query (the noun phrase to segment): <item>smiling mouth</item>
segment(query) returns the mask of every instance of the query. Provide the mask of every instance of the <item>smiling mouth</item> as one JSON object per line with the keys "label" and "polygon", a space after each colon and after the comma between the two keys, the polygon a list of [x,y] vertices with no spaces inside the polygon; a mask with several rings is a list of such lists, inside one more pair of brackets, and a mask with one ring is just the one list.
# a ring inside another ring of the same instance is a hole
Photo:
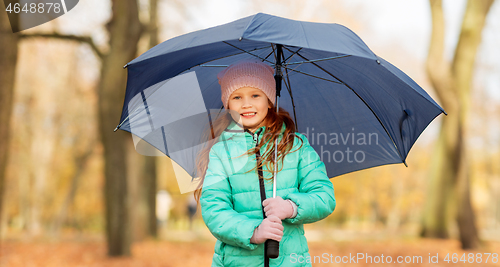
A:
{"label": "smiling mouth", "polygon": [[252,112],[248,113],[244,113],[240,115],[243,117],[252,117],[257,114],[255,113],[257,112]]}

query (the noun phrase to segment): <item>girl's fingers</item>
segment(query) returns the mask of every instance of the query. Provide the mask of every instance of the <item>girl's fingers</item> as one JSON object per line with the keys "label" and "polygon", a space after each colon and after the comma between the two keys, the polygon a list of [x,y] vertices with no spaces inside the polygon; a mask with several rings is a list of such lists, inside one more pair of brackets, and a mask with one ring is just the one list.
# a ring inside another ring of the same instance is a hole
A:
{"label": "girl's fingers", "polygon": [[281,203],[279,202],[284,200],[280,197],[278,196],[275,198],[268,198],[263,201],[262,204],[264,207],[270,205],[271,205],[271,206],[276,204],[277,203]]}
{"label": "girl's fingers", "polygon": [[273,209],[269,207],[266,209],[264,209],[264,213],[265,212],[267,217],[272,216],[277,216],[275,213],[274,209]]}
{"label": "girl's fingers", "polygon": [[264,209],[264,210],[266,213],[267,216],[267,212],[271,209],[269,206],[265,206]]}
{"label": "girl's fingers", "polygon": [[283,232],[284,228],[282,224],[280,223],[275,222],[271,222],[269,225],[269,229],[273,230],[273,231],[275,230]]}
{"label": "girl's fingers", "polygon": [[284,228],[281,224],[275,223],[272,225],[272,229],[274,229],[278,230],[282,232],[284,229]]}
{"label": "girl's fingers", "polygon": [[275,240],[279,242],[280,240],[281,242],[282,236],[277,235],[273,235],[269,238],[267,239],[270,239]]}
{"label": "girl's fingers", "polygon": [[272,222],[279,223],[281,224],[281,220],[279,219],[280,218],[274,215],[270,215],[269,217],[268,215],[268,219]]}
{"label": "girl's fingers", "polygon": [[268,209],[273,207],[274,205],[270,202],[264,203],[263,201],[263,206],[265,210],[267,208]]}
{"label": "girl's fingers", "polygon": [[274,237],[280,237],[280,239],[283,235],[283,233],[278,231],[273,231],[268,233],[266,238],[270,239]]}
{"label": "girl's fingers", "polygon": [[274,240],[280,241],[283,235],[283,233],[281,232],[273,232],[271,235],[272,237],[279,238],[279,240],[277,239]]}
{"label": "girl's fingers", "polygon": [[281,236],[283,235],[283,230],[278,228],[274,228],[274,233],[278,235],[282,235]]}

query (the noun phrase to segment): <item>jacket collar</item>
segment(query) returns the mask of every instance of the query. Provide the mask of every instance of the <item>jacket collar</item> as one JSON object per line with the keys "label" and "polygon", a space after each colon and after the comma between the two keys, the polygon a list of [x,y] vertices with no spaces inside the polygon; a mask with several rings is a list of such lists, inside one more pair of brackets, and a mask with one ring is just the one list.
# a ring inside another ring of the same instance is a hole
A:
{"label": "jacket collar", "polygon": [[[239,124],[232,120],[228,127],[226,129],[221,135],[222,138],[226,140],[230,138],[240,138],[244,137],[246,138],[253,139],[254,135],[258,133],[259,141],[263,135],[264,131],[265,133],[266,126],[262,126],[256,129],[257,130],[253,133],[249,132],[251,131],[246,130]],[[283,134],[286,129],[286,126],[284,122],[281,130],[281,134]]]}

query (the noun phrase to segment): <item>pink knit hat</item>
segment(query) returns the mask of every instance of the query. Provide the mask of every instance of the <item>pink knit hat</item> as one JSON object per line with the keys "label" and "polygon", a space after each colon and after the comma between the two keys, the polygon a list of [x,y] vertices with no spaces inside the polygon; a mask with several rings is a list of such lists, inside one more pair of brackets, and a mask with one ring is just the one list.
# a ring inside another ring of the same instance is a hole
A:
{"label": "pink knit hat", "polygon": [[231,94],[238,89],[246,86],[256,88],[262,90],[270,101],[274,104],[276,96],[276,86],[274,76],[274,69],[268,65],[262,62],[245,60],[231,65],[219,73],[217,77],[221,86],[221,99],[226,109],[228,109],[228,101]]}

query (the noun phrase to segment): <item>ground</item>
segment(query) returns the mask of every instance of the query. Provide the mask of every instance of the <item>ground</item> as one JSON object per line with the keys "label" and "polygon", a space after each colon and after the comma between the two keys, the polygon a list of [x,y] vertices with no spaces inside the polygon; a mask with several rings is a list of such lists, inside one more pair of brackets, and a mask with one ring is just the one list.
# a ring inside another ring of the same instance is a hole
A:
{"label": "ground", "polygon": [[[132,247],[132,257],[110,258],[106,256],[106,246],[102,240],[95,240],[37,241],[3,240],[0,246],[0,267],[41,266],[47,267],[58,266],[90,266],[95,267],[100,266],[107,267],[150,266],[167,267],[181,266],[185,267],[194,266],[210,266],[214,242],[213,240],[193,241],[154,241],[154,240],[135,242]],[[500,266],[498,255],[500,251],[500,242],[486,242],[486,247],[478,251],[461,251],[459,242],[454,240],[424,239],[399,240],[330,241],[309,242],[310,254],[317,259],[310,259],[314,266],[453,266]],[[484,263],[488,255],[484,253],[497,253],[496,260],[490,256],[488,263]],[[394,263],[399,255],[404,262],[405,257],[411,263]],[[429,263],[429,256],[436,256],[437,256],[438,263]],[[367,256],[372,256],[373,263],[365,261]],[[445,255],[449,255],[450,264],[445,262]],[[464,263],[459,260],[465,252],[465,257],[461,259],[471,263]],[[416,261],[420,255],[421,262],[417,263],[413,260],[414,255]],[[347,263],[335,263],[335,259],[342,260]],[[452,263],[454,253],[456,253],[456,263]],[[478,263],[478,252],[483,262]],[[393,263],[387,263],[390,255]],[[362,255],[365,259],[359,259],[355,257]],[[473,257],[469,258],[469,253],[475,253]],[[295,258],[293,260],[308,260]]]}

